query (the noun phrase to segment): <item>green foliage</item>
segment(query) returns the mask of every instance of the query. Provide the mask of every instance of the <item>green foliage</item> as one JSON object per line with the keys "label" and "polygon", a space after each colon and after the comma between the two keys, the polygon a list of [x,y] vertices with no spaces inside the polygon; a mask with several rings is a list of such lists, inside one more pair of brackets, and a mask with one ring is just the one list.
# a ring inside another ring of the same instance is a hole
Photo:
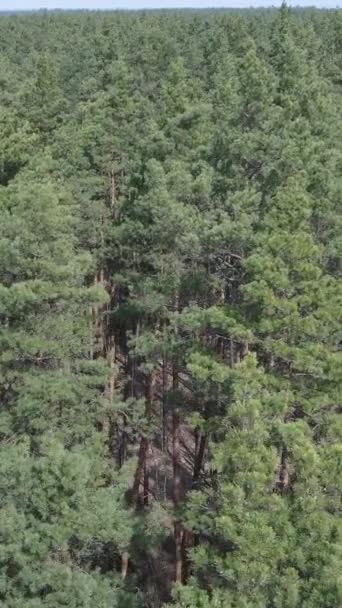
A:
{"label": "green foliage", "polygon": [[[289,10],[284,3],[279,11],[205,11],[120,13],[50,13],[0,16],[0,604],[7,608],[81,607],[158,608],[334,608],[342,605],[341,570],[341,280],[341,12]],[[182,561],[183,575],[174,586],[176,561]]]}
{"label": "green foliage", "polygon": [[91,569],[93,551],[104,554],[102,559],[111,559],[105,552],[105,547],[108,543],[115,547],[125,547],[129,541],[130,529],[130,516],[128,512],[124,515],[122,500],[122,485],[117,478],[114,488],[106,485],[100,451],[80,450],[69,452],[49,433],[41,446],[39,454],[32,455],[28,441],[8,444],[1,449],[1,541],[0,560],[1,564],[0,595],[5,600],[6,606],[91,606],[96,602],[101,606],[120,605],[121,586],[118,577],[106,579]]}

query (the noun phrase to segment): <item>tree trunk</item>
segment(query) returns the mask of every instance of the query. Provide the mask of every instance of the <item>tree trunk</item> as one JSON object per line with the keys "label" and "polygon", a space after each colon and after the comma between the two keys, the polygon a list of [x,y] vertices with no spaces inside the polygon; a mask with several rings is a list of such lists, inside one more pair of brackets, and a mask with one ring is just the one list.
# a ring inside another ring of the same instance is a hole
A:
{"label": "tree trunk", "polygon": [[148,507],[149,503],[149,481],[148,460],[148,454],[147,454],[145,459],[144,468],[144,479],[143,490],[144,488],[143,497],[143,501],[144,507]]}
{"label": "tree trunk", "polygon": [[[146,393],[145,400],[146,398],[145,414],[147,421],[150,421],[153,413],[154,392],[155,384],[155,376],[153,372],[147,376],[146,381]],[[144,468],[144,497],[143,501],[145,506],[148,506],[149,502],[149,461],[148,457],[149,447],[149,442],[147,442],[147,448],[145,457]]]}
{"label": "tree trunk", "polygon": [[[181,545],[182,563],[182,583],[185,584],[189,576],[191,567],[190,561],[188,555],[189,549],[197,544],[198,544],[198,535],[194,534],[191,531],[185,530],[183,532]],[[192,487],[195,487],[199,480],[207,446],[207,439],[206,435],[202,434],[196,428],[195,433],[195,457],[193,474]]]}
{"label": "tree trunk", "polygon": [[235,353],[234,342],[231,338],[229,341],[230,349],[230,353],[229,360],[230,368],[233,368],[235,364]]}
{"label": "tree trunk", "polygon": [[133,485],[131,495],[131,504],[136,505],[138,501],[140,491],[140,487],[142,479],[144,473],[145,463],[147,455],[148,449],[148,440],[144,435],[141,439],[140,444],[138,456],[138,461],[134,477]]}
{"label": "tree trunk", "polygon": [[195,535],[190,531],[185,529],[183,532],[182,541],[182,584],[186,584],[191,572],[191,562],[189,558],[189,549],[195,545]]}
{"label": "tree trunk", "polygon": [[125,579],[127,575],[128,568],[129,562],[129,554],[128,552],[124,552],[122,555],[121,560],[121,575],[123,579]]}
{"label": "tree trunk", "polygon": [[167,429],[167,391],[168,387],[167,376],[167,363],[165,354],[163,358],[162,377],[162,451],[164,452],[166,451]]}
{"label": "tree trunk", "polygon": [[118,457],[118,465],[121,469],[125,462],[126,458],[126,454],[127,436],[125,428],[126,426],[126,415],[124,414],[120,417],[121,419],[121,424],[118,425],[119,440]]}
{"label": "tree trunk", "polygon": [[202,433],[198,442],[198,448],[196,451],[194,466],[193,477],[193,485],[196,485],[199,479],[201,472],[203,464],[206,449],[207,445],[207,437]]}
{"label": "tree trunk", "polygon": [[[138,462],[134,478],[131,498],[132,504],[137,504],[139,496],[141,483],[143,482],[144,490],[149,487],[149,480],[148,459],[149,441],[147,437],[143,436],[141,439],[138,457]],[[155,378],[153,372],[146,377],[145,394],[145,416],[148,422],[151,419],[152,413],[154,394],[154,388]],[[143,500],[144,504],[148,504],[148,496],[144,496]]]}
{"label": "tree trunk", "polygon": [[[175,583],[182,583],[183,569],[183,558],[182,543],[183,533],[181,524],[177,513],[180,501],[180,495],[181,483],[179,467],[180,457],[180,412],[178,407],[174,407],[173,414],[172,447],[173,445],[173,499],[175,515],[174,526],[175,558]],[[173,391],[176,393],[178,386],[178,372],[175,365],[173,371]]]}
{"label": "tree trunk", "polygon": [[112,403],[114,395],[115,389],[115,371],[116,349],[115,338],[112,334],[106,339],[107,347],[107,359],[109,366],[110,370],[110,374],[107,387],[107,395]]}
{"label": "tree trunk", "polygon": [[112,209],[114,209],[116,200],[116,193],[115,174],[114,169],[112,169],[111,174],[111,205]]}
{"label": "tree trunk", "polygon": [[89,352],[89,356],[90,360],[94,360],[94,308],[90,306],[89,311],[89,331],[90,337]]}
{"label": "tree trunk", "polygon": [[[103,312],[102,307],[96,304],[93,308],[93,321],[96,344],[96,351],[93,352],[93,359],[101,355],[105,357],[105,335],[103,319]],[[104,285],[104,269],[102,268],[95,274],[94,281],[94,285]]]}
{"label": "tree trunk", "polygon": [[182,583],[183,579],[183,555],[184,553],[182,547],[183,533],[180,521],[175,519],[174,526],[175,550],[175,583]]}
{"label": "tree trunk", "polygon": [[241,342],[240,347],[240,357],[242,361],[248,354],[249,352],[249,346],[248,342],[244,340],[244,341]]}

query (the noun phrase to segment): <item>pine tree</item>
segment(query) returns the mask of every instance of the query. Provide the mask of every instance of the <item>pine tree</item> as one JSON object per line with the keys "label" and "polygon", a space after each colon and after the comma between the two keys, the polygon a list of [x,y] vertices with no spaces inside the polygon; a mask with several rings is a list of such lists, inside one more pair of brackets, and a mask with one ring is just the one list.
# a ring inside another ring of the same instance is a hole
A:
{"label": "pine tree", "polygon": [[289,9],[284,2],[280,10],[256,11],[53,13],[0,16],[0,353],[0,568],[0,602],[9,607],[92,606],[129,608],[173,606],[183,608],[335,608],[342,603],[340,584],[341,554],[340,502],[341,488],[340,357],[341,253],[340,12]]}

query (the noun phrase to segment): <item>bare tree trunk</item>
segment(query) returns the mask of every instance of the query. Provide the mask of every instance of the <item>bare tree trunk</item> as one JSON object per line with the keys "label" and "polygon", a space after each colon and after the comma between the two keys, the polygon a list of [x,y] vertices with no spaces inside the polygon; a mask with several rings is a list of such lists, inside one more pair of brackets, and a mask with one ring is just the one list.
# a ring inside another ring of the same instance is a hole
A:
{"label": "bare tree trunk", "polygon": [[[111,402],[113,399],[115,388],[115,375],[116,347],[115,336],[109,334],[107,337],[107,342],[106,346],[107,350],[107,357],[111,371],[108,386],[108,392]],[[132,493],[134,497],[134,504],[137,500],[140,486],[141,472],[145,458],[144,451],[145,447],[142,438],[142,443],[139,451],[138,464],[134,480]],[[125,431],[123,431],[119,441],[119,449],[118,454],[119,466],[122,467],[125,461],[126,451],[126,436]],[[111,172],[111,204],[112,214],[115,219],[116,216],[116,189],[114,168]],[[121,558],[121,575],[124,580],[127,575],[129,563],[129,555],[128,551],[123,551]],[[113,304],[115,296],[115,286],[112,284],[111,293],[111,300]],[[123,416],[123,428],[127,422],[125,416]]]}
{"label": "bare tree trunk", "polygon": [[244,341],[241,342],[240,347],[240,357],[242,361],[248,354],[249,352],[249,346],[248,342],[244,340]]}
{"label": "bare tree trunk", "polygon": [[234,342],[231,338],[229,341],[230,348],[230,352],[229,363],[231,368],[233,368],[235,364],[235,353]]}
{"label": "bare tree trunk", "polygon": [[139,497],[140,487],[142,481],[148,449],[148,441],[147,437],[142,437],[140,443],[139,451],[138,456],[138,461],[134,477],[133,485],[131,495],[131,500],[132,504],[136,505]]}
{"label": "bare tree trunk", "polygon": [[182,542],[182,584],[186,584],[187,581],[191,572],[191,562],[189,558],[189,549],[195,546],[195,536],[191,531],[184,529],[183,533]]}
{"label": "bare tree trunk", "polygon": [[183,531],[179,520],[175,520],[174,525],[175,550],[175,556],[176,560],[175,565],[175,583],[182,583],[183,577],[183,552],[182,547]]}
{"label": "bare tree trunk", "polygon": [[147,454],[145,459],[144,468],[144,486],[143,501],[144,507],[148,507],[149,505],[149,480],[148,459],[148,454]]}
{"label": "bare tree trunk", "polygon": [[162,369],[162,391],[161,414],[161,438],[163,458],[163,468],[162,489],[162,493],[164,500],[166,499],[167,487],[167,482],[166,461],[168,450],[168,438],[167,434],[168,418],[168,413],[167,409],[168,403],[168,368],[167,361],[165,353],[163,356]]}
{"label": "bare tree trunk", "polygon": [[[137,503],[139,496],[141,483],[143,482],[144,488],[148,488],[149,484],[148,477],[149,477],[148,462],[149,439],[144,435],[141,439],[138,457],[138,461],[133,484],[131,499],[133,504]],[[154,395],[154,386],[155,380],[154,373],[152,373],[147,376],[145,389],[146,393],[145,410],[145,415],[147,420],[151,420]],[[148,496],[144,498],[144,505],[148,500]]]}
{"label": "bare tree trunk", "polygon": [[89,356],[90,360],[94,360],[94,311],[93,307],[89,307],[89,329],[90,339],[89,352]]}
{"label": "bare tree trunk", "polygon": [[[200,433],[198,429],[195,429],[195,454],[192,487],[195,487],[199,480],[207,447],[207,439],[206,435]],[[182,560],[182,583],[185,584],[189,576],[191,566],[188,554],[190,548],[198,543],[198,536],[187,529],[183,531],[181,546]]]}
{"label": "bare tree trunk", "polygon": [[118,465],[121,469],[124,464],[126,459],[127,437],[125,428],[127,423],[126,422],[126,415],[123,413],[120,417],[120,424],[118,424],[119,441],[118,454]]}
{"label": "bare tree trunk", "polygon": [[166,451],[167,425],[167,394],[168,384],[167,379],[168,381],[167,374],[167,363],[165,354],[163,358],[162,375],[162,451],[164,452]]}
{"label": "bare tree trunk", "polygon": [[111,205],[112,209],[114,209],[116,200],[116,192],[115,175],[114,168],[112,168],[111,175]]}
{"label": "bare tree trunk", "polygon": [[[130,395],[132,398],[136,397],[136,388],[135,384],[136,378],[136,353],[132,352],[130,358],[128,354],[128,359],[130,359],[130,370],[131,378]],[[138,320],[136,325],[135,334],[136,339],[140,336],[141,328],[141,324],[139,320]]]}
{"label": "bare tree trunk", "polygon": [[[152,415],[154,396],[155,380],[155,376],[153,372],[146,377],[146,404],[145,415],[148,422],[151,419]],[[148,507],[149,501],[149,461],[148,457],[149,447],[149,441],[147,447],[145,458],[144,467],[144,505]]]}
{"label": "bare tree trunk", "polygon": [[[173,445],[173,500],[175,513],[174,528],[175,554],[175,583],[182,583],[183,569],[183,557],[182,544],[183,532],[180,520],[179,520],[177,511],[180,503],[180,490],[181,483],[179,467],[180,457],[180,413],[178,407],[174,407],[173,414],[172,447]],[[173,389],[175,393],[178,388],[178,372],[175,365],[173,371]]]}
{"label": "bare tree trunk", "polygon": [[[97,344],[96,352],[97,353],[93,352],[93,359],[96,353],[98,357],[100,353],[105,357],[105,336],[103,318],[103,311],[102,307],[97,304],[93,308],[93,322],[95,337]],[[95,274],[94,281],[94,285],[104,285],[104,269],[102,268]]]}
{"label": "bare tree trunk", "polygon": [[125,579],[127,575],[128,568],[129,562],[129,554],[128,552],[124,552],[121,557],[121,575],[123,579]]}
{"label": "bare tree trunk", "polygon": [[[174,517],[174,531],[175,553],[175,583],[181,583],[183,575],[183,552],[182,547],[183,535],[183,531],[178,512],[180,500],[181,484],[180,471],[179,467],[180,461],[180,411],[177,405],[178,397],[177,393],[179,385],[178,368],[176,363],[174,363],[172,373],[172,383],[174,403],[172,418],[172,453],[173,475],[173,495]],[[179,311],[179,294],[177,290],[175,297],[175,310]]]}
{"label": "bare tree trunk", "polygon": [[198,427],[196,427],[194,431],[195,447],[195,461],[198,453],[198,452],[200,440],[201,435],[200,431]]}
{"label": "bare tree trunk", "polygon": [[[143,505],[148,507],[149,501],[149,482],[148,459],[149,442],[148,437],[144,435],[141,437],[138,456],[138,460],[134,477],[132,489],[127,497],[129,503],[137,508],[138,505],[141,486],[143,483]],[[146,388],[146,395],[145,414],[147,419],[151,419],[154,395],[154,374],[152,373],[147,377]],[[129,556],[125,552],[122,557],[122,566],[121,570],[123,578],[126,576]]]}
{"label": "bare tree trunk", "polygon": [[223,338],[221,338],[218,345],[218,353],[221,359],[224,360],[225,358],[225,343]]}
{"label": "bare tree trunk", "polygon": [[106,343],[107,355],[107,359],[109,366],[110,370],[110,374],[107,387],[107,395],[112,403],[114,395],[115,389],[115,368],[116,352],[116,348],[115,337],[112,335],[109,336],[107,336]]}
{"label": "bare tree trunk", "polygon": [[198,447],[195,458],[193,476],[193,486],[198,482],[201,472],[203,464],[206,449],[207,445],[207,437],[203,434],[201,434],[198,444]]}

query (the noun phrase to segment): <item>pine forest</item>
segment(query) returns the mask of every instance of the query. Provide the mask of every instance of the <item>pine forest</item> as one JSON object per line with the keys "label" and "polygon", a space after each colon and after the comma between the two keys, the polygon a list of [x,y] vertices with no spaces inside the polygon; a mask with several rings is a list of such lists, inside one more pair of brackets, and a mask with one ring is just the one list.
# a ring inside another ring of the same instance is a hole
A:
{"label": "pine forest", "polygon": [[281,8],[268,10],[48,11],[0,14],[0,607],[8,608],[341,608],[342,604],[342,103],[342,10],[291,9],[284,2]]}

